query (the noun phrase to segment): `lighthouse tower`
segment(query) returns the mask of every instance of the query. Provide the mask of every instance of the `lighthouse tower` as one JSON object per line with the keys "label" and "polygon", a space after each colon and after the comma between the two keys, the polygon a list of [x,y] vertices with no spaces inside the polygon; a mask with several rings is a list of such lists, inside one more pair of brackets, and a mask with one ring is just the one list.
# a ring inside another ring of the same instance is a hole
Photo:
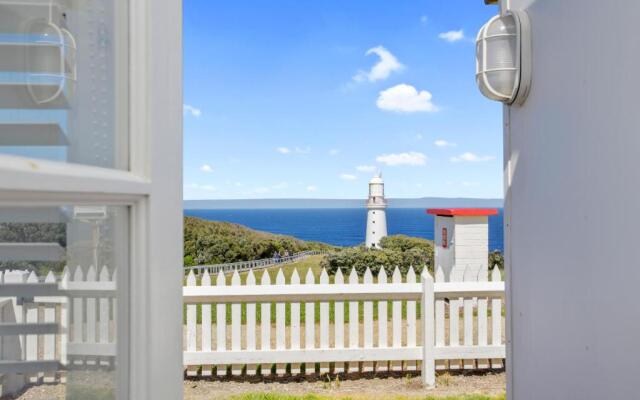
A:
{"label": "lighthouse tower", "polygon": [[366,246],[369,248],[380,248],[380,240],[388,235],[387,234],[386,210],[387,204],[384,197],[384,183],[381,174],[379,173],[373,177],[369,183],[369,197],[367,203],[368,213],[366,235]]}

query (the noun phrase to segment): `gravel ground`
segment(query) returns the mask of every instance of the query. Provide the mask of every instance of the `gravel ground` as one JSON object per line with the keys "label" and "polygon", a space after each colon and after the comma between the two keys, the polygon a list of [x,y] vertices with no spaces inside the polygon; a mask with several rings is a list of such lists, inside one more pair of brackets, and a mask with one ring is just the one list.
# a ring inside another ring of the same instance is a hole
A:
{"label": "gravel ground", "polygon": [[450,373],[440,374],[437,379],[437,388],[428,390],[421,387],[420,376],[404,377],[400,375],[380,377],[370,376],[351,377],[338,382],[334,380],[330,382],[321,379],[315,380],[265,380],[257,379],[253,381],[229,380],[184,380],[184,400],[193,400],[229,399],[236,395],[259,392],[264,393],[279,393],[301,395],[310,393],[340,397],[347,396],[353,399],[379,399],[394,398],[398,396],[409,397],[423,397],[427,395],[439,396],[473,394],[498,395],[504,393],[506,384],[504,372],[470,373]]}
{"label": "gravel ground", "polygon": [[[388,375],[384,376],[362,375],[352,376],[340,381],[333,379],[329,381],[317,378],[297,379],[293,378],[285,379],[237,378],[184,380],[184,400],[222,400],[246,393],[278,393],[300,395],[311,393],[338,397],[347,396],[354,400],[383,399],[400,396],[411,398],[429,395],[438,396],[473,394],[498,395],[505,392],[505,373],[501,371],[490,371],[481,373],[440,373],[437,378],[437,389],[422,389],[419,376]],[[40,385],[31,387],[14,399],[25,400],[65,400],[65,385]],[[7,397],[2,400],[13,398]]]}

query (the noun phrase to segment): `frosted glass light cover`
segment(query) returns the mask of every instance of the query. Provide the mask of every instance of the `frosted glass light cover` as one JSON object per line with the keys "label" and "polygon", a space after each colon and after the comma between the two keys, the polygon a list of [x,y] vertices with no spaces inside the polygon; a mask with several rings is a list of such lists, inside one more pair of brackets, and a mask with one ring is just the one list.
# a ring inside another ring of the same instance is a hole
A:
{"label": "frosted glass light cover", "polygon": [[493,100],[504,102],[509,104],[513,103],[517,95],[521,81],[521,23],[515,14],[510,13],[502,16],[495,16],[479,30],[476,45],[476,80],[481,93],[485,96]]}

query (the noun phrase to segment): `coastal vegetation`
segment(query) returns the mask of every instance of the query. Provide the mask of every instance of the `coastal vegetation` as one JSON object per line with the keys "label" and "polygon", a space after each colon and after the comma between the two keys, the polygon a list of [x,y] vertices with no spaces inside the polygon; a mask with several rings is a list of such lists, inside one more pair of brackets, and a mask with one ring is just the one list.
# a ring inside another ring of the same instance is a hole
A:
{"label": "coastal vegetation", "polygon": [[362,245],[355,247],[345,248],[329,253],[320,264],[333,276],[339,268],[346,276],[353,267],[361,277],[369,266],[375,277],[383,266],[388,276],[392,274],[396,266],[400,269],[401,274],[405,276],[412,265],[418,275],[425,266],[431,270],[433,269],[433,241],[404,235],[394,235],[381,239],[381,249],[369,249]]}
{"label": "coastal vegetation", "polygon": [[185,216],[184,221],[184,266],[213,264],[262,259],[272,257],[276,251],[280,254],[287,252],[291,254],[304,251],[315,250],[330,251],[336,247],[323,243],[303,241],[289,236],[272,234],[258,231],[236,224],[225,222],[211,221]]}

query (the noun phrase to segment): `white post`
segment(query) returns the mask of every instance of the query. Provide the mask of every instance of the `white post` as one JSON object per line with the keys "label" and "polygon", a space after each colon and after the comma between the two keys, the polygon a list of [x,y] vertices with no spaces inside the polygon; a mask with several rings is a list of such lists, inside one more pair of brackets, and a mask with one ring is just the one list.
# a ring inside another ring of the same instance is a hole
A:
{"label": "white post", "polygon": [[435,387],[435,370],[434,347],[435,336],[434,317],[434,304],[435,300],[434,291],[434,282],[426,267],[422,274],[422,286],[423,290],[422,301],[422,308],[423,342],[422,373],[422,377],[423,385],[429,387]]}

